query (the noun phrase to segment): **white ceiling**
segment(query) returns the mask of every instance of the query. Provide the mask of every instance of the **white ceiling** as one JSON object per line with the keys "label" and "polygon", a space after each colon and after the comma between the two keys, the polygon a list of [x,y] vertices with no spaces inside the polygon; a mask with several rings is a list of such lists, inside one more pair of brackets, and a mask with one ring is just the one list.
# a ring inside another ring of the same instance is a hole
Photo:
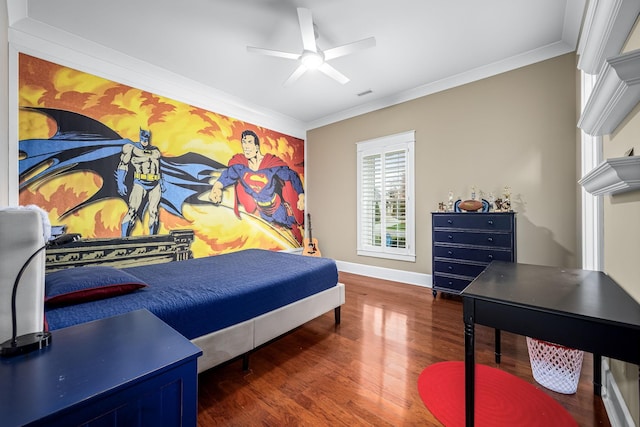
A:
{"label": "white ceiling", "polygon": [[[287,116],[311,128],[431,93],[553,57],[575,50],[586,0],[227,0],[28,0],[26,13],[29,19],[51,26],[180,75],[245,101],[250,105]],[[330,61],[331,65],[351,79],[345,86],[318,72],[308,72],[290,87],[283,87],[284,82],[297,66],[296,61],[247,53],[247,45],[291,52],[302,52],[302,43],[296,10],[297,6],[311,9],[318,33],[317,44],[324,50],[372,36],[376,38],[376,47]],[[371,90],[370,94],[362,96],[357,94]]]}

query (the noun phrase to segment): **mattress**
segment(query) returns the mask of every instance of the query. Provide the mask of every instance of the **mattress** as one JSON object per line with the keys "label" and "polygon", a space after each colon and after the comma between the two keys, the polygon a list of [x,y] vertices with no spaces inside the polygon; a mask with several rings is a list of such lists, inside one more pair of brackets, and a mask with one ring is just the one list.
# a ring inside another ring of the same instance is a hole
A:
{"label": "mattress", "polygon": [[338,274],[335,262],[329,258],[306,257],[294,254],[256,249],[250,249],[222,255],[151,265],[123,268],[128,273],[147,283],[147,287],[125,295],[63,307],[45,309],[45,316],[50,331],[143,308],[152,312],[187,338],[192,339],[250,319],[337,285]]}

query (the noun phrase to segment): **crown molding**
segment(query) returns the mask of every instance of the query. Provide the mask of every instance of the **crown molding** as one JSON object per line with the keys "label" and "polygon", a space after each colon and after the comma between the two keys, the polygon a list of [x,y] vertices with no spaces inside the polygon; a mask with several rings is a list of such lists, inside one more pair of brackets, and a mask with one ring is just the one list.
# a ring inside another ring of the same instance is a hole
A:
{"label": "crown molding", "polygon": [[597,74],[601,71],[606,59],[619,54],[640,12],[640,2],[633,0],[590,0],[578,49],[579,58],[578,65],[579,69],[589,74]]}
{"label": "crown molding", "polygon": [[607,59],[601,74],[578,122],[578,127],[588,134],[594,136],[608,135],[613,132],[640,100],[640,49]]}
{"label": "crown molding", "polygon": [[487,78],[563,55],[575,51],[575,45],[571,46],[564,42],[558,42],[484,66],[479,67],[465,72],[395,94],[349,109],[338,112],[307,123],[307,130],[310,130],[396,105],[416,99]]}
{"label": "crown molding", "polygon": [[586,191],[595,196],[607,194],[612,195],[629,191],[640,189],[640,156],[628,156],[626,157],[614,158],[608,159],[592,170],[583,177],[578,182]]}

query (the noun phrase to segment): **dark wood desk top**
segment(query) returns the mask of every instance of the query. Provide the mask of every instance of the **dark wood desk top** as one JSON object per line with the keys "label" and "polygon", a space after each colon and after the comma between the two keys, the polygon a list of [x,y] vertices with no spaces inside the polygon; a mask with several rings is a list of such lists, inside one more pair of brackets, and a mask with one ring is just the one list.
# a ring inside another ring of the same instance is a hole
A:
{"label": "dark wood desk top", "polygon": [[580,318],[597,318],[600,322],[629,326],[640,331],[640,304],[636,301],[608,275],[597,271],[494,261],[460,294],[475,299],[489,301],[553,313],[561,313],[565,316]]}
{"label": "dark wood desk top", "polygon": [[594,392],[600,394],[600,356],[606,356],[640,365],[640,308],[640,304],[606,274],[596,271],[493,261],[483,272],[462,291],[465,329],[465,411],[466,425],[472,427],[474,423],[475,405],[475,340],[474,325],[479,324],[496,328],[496,356],[499,364],[500,345],[500,329],[549,341],[594,353]]}

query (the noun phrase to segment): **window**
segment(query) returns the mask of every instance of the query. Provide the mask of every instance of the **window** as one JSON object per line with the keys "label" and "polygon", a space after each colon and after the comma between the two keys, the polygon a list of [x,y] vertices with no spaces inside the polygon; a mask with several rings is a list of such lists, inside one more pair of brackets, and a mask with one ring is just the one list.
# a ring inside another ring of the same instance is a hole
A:
{"label": "window", "polygon": [[[582,187],[581,191],[582,201],[582,268],[593,270],[603,270],[603,247],[603,198],[589,194]],[[602,160],[602,136],[591,136],[582,131],[581,136],[581,176],[585,175],[600,164]],[[597,80],[596,76],[588,74],[582,71],[581,76],[581,110],[583,111]]]}
{"label": "window", "polygon": [[415,262],[414,180],[414,131],[402,133],[357,143],[358,181],[358,205],[357,210],[358,216],[357,251],[358,255],[378,257]]}

